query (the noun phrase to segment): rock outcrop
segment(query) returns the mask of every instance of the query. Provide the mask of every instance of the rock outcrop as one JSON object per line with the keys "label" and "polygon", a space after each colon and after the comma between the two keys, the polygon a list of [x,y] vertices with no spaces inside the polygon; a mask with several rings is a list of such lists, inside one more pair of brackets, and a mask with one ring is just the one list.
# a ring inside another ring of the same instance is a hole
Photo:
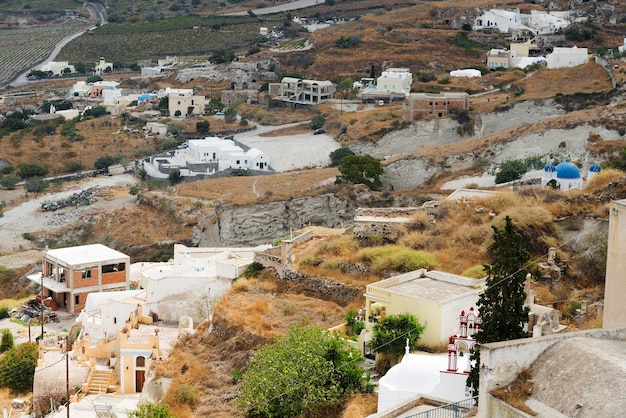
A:
{"label": "rock outcrop", "polygon": [[194,245],[201,246],[242,246],[257,245],[271,242],[276,238],[288,236],[292,230],[299,229],[309,225],[321,225],[327,227],[348,227],[352,225],[356,206],[353,202],[329,194],[319,196],[299,198],[286,201],[272,202],[226,209],[217,214],[217,222],[214,216],[203,216],[195,227],[192,240]]}

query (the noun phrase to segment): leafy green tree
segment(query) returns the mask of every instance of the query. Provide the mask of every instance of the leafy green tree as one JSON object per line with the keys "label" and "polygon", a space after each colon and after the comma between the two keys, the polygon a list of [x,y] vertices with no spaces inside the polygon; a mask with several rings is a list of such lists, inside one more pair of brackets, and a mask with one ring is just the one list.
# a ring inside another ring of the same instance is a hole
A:
{"label": "leafy green tree", "polygon": [[467,386],[472,388],[473,395],[477,395],[479,386],[480,344],[517,339],[527,337],[527,332],[523,329],[528,320],[529,308],[524,305],[526,294],[524,290],[524,282],[527,274],[526,265],[530,258],[528,251],[524,248],[522,236],[514,225],[510,217],[506,216],[504,229],[493,226],[493,241],[488,248],[488,252],[492,260],[492,265],[484,265],[484,270],[487,275],[485,291],[480,295],[477,305],[483,323],[474,336],[479,345],[473,347],[471,354],[472,367],[467,380]]}
{"label": "leafy green tree", "polygon": [[304,328],[293,326],[284,336],[258,350],[242,377],[242,386],[236,402],[239,408],[246,416],[257,417],[280,417],[287,418],[307,414],[319,414],[324,406],[337,405],[344,401],[347,395],[369,388],[364,378],[363,369],[356,364],[361,358],[359,353],[348,346],[344,340],[317,327],[312,326]]}
{"label": "leafy green tree", "polygon": [[86,65],[83,63],[77,63],[73,65],[77,73],[81,74],[85,74],[86,72]]}
{"label": "leafy green tree", "polygon": [[353,35],[349,36],[342,36],[335,41],[335,47],[338,48],[345,49],[349,49],[354,48],[360,45],[361,41],[361,36],[359,35]]}
{"label": "leafy green tree", "polygon": [[229,107],[224,112],[224,118],[225,122],[230,123],[232,123],[236,121],[237,114],[237,110],[235,108]]}
{"label": "leafy green tree", "polygon": [[203,120],[196,122],[196,131],[199,133],[208,133],[210,129],[210,124],[208,120]]}
{"label": "leafy green tree", "polygon": [[528,170],[526,166],[523,161],[519,160],[510,160],[512,161],[507,161],[500,164],[500,169],[495,178],[495,183],[499,184],[520,179]]}
{"label": "leafy green tree", "polygon": [[157,107],[158,107],[159,110],[164,110],[162,111],[169,110],[169,97],[165,96],[160,99]]}
{"label": "leafy green tree", "polygon": [[64,125],[61,130],[61,134],[70,142],[74,142],[81,141],[85,138],[80,132],[78,128],[76,128],[73,121]]}
{"label": "leafy green tree", "polygon": [[21,179],[17,176],[13,175],[5,175],[0,178],[0,186],[1,186],[9,190],[14,190],[16,185],[18,184]]}
{"label": "leafy green tree", "polygon": [[109,167],[119,162],[119,158],[115,156],[105,155],[107,156],[102,156],[97,159],[94,163],[94,169],[99,170],[101,170],[105,172],[108,172]]}
{"label": "leafy green tree", "polygon": [[222,63],[231,62],[234,60],[235,56],[234,52],[230,50],[225,49],[222,49],[215,51],[211,57],[209,59],[210,62],[214,64],[218,64]]}
{"label": "leafy green tree", "polygon": [[340,114],[343,110],[343,100],[350,96],[355,94],[357,91],[352,80],[348,78],[346,78],[337,83],[337,88],[335,89],[339,92],[341,99],[341,107]]}
{"label": "leafy green tree", "polygon": [[316,130],[322,128],[325,122],[325,118],[321,115],[316,115],[318,116],[313,117],[310,123],[310,126],[312,130]]}
{"label": "leafy green tree", "polygon": [[354,82],[351,79],[347,78],[338,82],[336,90],[340,93],[340,94],[343,100],[353,94],[355,94],[357,90],[354,86]]}
{"label": "leafy green tree", "polygon": [[390,315],[383,318],[374,325],[370,344],[374,352],[383,354],[385,359],[385,365],[379,367],[379,371],[384,373],[404,355],[406,348],[406,341],[409,340],[409,348],[412,349],[416,348],[419,339],[425,328],[413,314],[406,314]]}
{"label": "leafy green tree", "polygon": [[13,335],[9,329],[2,329],[0,332],[1,333],[0,348],[0,353],[3,353],[10,349],[14,346],[14,339]]}
{"label": "leafy green tree", "polygon": [[161,403],[156,403],[146,402],[140,404],[136,410],[129,412],[128,417],[131,418],[175,418],[169,411],[169,405]]}
{"label": "leafy green tree", "polygon": [[182,175],[180,170],[176,169],[169,173],[169,180],[171,185],[174,185],[180,183],[182,180]]}
{"label": "leafy green tree", "polygon": [[349,155],[342,159],[338,167],[340,175],[336,177],[335,184],[363,184],[372,190],[380,190],[382,186],[380,178],[384,171],[379,161],[368,155]]}
{"label": "leafy green tree", "polygon": [[99,81],[103,81],[103,79],[101,76],[95,75],[87,78],[86,82],[89,83],[94,83]]}
{"label": "leafy green tree", "polygon": [[83,118],[85,119],[98,118],[106,115],[110,115],[110,112],[103,106],[96,106],[89,109],[85,110],[83,114]]}
{"label": "leafy green tree", "polygon": [[30,177],[25,182],[24,187],[27,193],[36,193],[34,194],[40,193],[46,190],[49,186],[49,182],[41,177]]}
{"label": "leafy green tree", "polygon": [[17,174],[20,178],[25,179],[36,176],[41,177],[45,176],[49,171],[45,168],[36,164],[25,163],[19,165],[19,168]]}
{"label": "leafy green tree", "polygon": [[23,392],[32,391],[33,387],[34,374],[37,363],[38,355],[38,347],[36,343],[24,343],[13,347],[6,351],[0,359],[0,374],[3,378],[0,381],[0,386],[5,387],[17,392]]}
{"label": "leafy green tree", "polygon": [[350,155],[354,155],[354,152],[348,148],[343,147],[338,149],[331,152],[329,156],[330,157],[332,166],[336,166],[339,165],[342,159]]}

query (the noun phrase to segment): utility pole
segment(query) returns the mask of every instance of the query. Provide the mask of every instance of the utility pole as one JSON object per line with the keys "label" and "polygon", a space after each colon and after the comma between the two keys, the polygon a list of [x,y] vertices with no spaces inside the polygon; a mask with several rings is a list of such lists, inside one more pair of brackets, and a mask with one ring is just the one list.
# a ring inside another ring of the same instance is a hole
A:
{"label": "utility pole", "polygon": [[65,344],[66,369],[66,397],[67,399],[66,404],[67,418],[70,418],[70,396],[69,373],[69,333],[66,337]]}
{"label": "utility pole", "polygon": [[43,282],[44,284],[43,278],[43,274],[42,272],[41,279],[41,296],[40,294],[41,302],[41,313],[40,317],[41,327],[41,340],[45,339],[44,338],[44,311],[45,307],[44,302],[44,287]]}

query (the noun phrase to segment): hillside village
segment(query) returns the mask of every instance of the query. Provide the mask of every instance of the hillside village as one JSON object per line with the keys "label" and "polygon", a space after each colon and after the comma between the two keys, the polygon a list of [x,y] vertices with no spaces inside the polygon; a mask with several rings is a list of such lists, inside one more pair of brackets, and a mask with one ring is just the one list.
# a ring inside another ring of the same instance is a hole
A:
{"label": "hillside village", "polygon": [[[345,3],[327,1],[310,8],[346,7],[345,16],[323,22],[297,9],[289,12],[287,31],[258,25],[260,51],[234,54],[231,63],[171,53],[160,59],[137,62],[134,71],[120,71],[115,56],[94,56],[89,74],[80,74],[74,59],[64,56],[36,64],[24,84],[8,85],[0,93],[0,273],[9,278],[0,288],[9,318],[0,321],[18,345],[32,343],[32,385],[26,390],[0,392],[0,405],[14,416],[133,417],[145,405],[166,405],[173,417],[274,416],[240,403],[249,390],[246,372],[265,348],[293,330],[316,326],[338,338],[367,376],[362,388],[298,416],[403,417],[452,412],[457,416],[571,417],[620,416],[623,410],[626,313],[621,302],[626,191],[624,164],[625,9],[617,2],[525,2],[502,6],[480,1],[465,10],[455,3],[380,5],[376,12],[356,18]],[[483,266],[493,263],[491,245],[506,219],[513,219],[530,259],[523,272],[524,339],[478,343],[483,320],[480,298],[491,285]],[[402,354],[394,362],[374,344],[378,324],[409,313],[424,327],[415,342],[398,336]],[[334,158],[337,151],[373,159],[381,170],[358,181],[345,181],[347,168]],[[242,4],[221,13],[262,14],[264,7]],[[410,44],[442,45],[410,58]],[[466,378],[478,369],[481,390],[472,394]],[[289,39],[294,25],[310,30],[305,41]],[[297,375],[288,392],[307,385],[306,375]],[[109,3],[109,16],[123,17],[122,7]],[[376,51],[367,60],[354,52],[363,47]],[[480,349],[480,365],[474,369],[469,354]]]}

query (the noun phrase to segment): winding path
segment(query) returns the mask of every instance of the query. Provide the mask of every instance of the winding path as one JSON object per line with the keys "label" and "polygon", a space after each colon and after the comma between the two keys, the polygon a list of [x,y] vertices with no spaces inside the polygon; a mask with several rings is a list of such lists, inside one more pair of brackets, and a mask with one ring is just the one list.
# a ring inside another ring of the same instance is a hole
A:
{"label": "winding path", "polygon": [[[27,75],[34,69],[50,61],[54,60],[64,46],[66,46],[68,43],[82,35],[87,31],[96,29],[99,25],[94,25],[86,30],[82,30],[66,37],[55,46],[48,56],[39,62],[29,66],[8,83],[11,87],[18,87],[28,83]],[[91,15],[96,17],[100,23],[102,25],[107,23],[104,8],[101,4],[95,3],[86,3],[85,5],[90,8]]]}

